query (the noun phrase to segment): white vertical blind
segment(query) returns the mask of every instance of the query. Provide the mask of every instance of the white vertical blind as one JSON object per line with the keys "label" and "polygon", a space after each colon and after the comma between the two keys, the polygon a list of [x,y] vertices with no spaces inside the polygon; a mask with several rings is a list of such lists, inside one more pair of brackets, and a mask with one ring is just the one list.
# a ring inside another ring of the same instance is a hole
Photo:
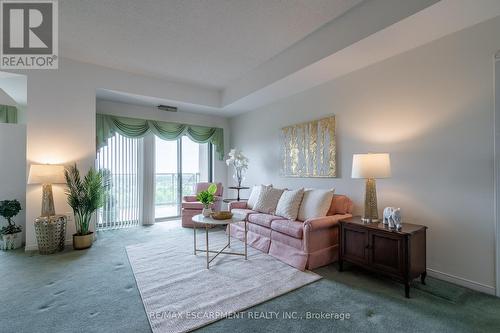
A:
{"label": "white vertical blind", "polygon": [[108,140],[108,144],[104,147],[98,150],[96,162],[97,169],[103,169],[109,171],[111,178],[111,185],[108,194],[107,200],[103,208],[98,211],[96,225],[98,230],[121,228],[135,226],[139,225],[141,218],[141,207],[142,180],[142,163],[141,154],[143,139],[129,138],[117,134]]}

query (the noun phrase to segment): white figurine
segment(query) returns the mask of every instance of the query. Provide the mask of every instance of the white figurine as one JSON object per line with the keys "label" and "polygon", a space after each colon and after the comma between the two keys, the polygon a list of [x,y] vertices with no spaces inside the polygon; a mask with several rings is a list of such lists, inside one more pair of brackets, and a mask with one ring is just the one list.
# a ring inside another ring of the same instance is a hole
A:
{"label": "white figurine", "polygon": [[393,207],[386,207],[383,212],[383,223],[384,225],[388,225],[390,224],[389,219],[390,221],[393,211],[397,208]]}
{"label": "white figurine", "polygon": [[390,207],[386,207],[383,212],[383,223],[384,225],[388,225],[389,228],[394,229],[400,230],[402,226],[401,210],[400,208]]}

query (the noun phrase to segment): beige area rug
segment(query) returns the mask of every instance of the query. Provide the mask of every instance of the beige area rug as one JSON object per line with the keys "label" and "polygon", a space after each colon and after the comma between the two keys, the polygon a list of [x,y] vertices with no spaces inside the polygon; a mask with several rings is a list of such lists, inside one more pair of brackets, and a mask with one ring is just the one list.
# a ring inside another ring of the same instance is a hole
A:
{"label": "beige area rug", "polygon": [[[173,232],[160,243],[131,245],[126,248],[127,252],[151,327],[154,333],[176,332],[186,332],[203,326],[283,294],[320,279],[320,276],[312,272],[302,272],[270,256],[248,246],[248,261],[241,256],[220,255],[212,262],[209,270],[206,269],[206,258],[204,253],[193,254],[193,234]],[[224,247],[227,237],[223,231],[210,232],[209,246],[212,251]],[[243,243],[233,238],[231,251],[243,251]],[[205,236],[200,229],[198,236],[198,248],[205,248]]]}

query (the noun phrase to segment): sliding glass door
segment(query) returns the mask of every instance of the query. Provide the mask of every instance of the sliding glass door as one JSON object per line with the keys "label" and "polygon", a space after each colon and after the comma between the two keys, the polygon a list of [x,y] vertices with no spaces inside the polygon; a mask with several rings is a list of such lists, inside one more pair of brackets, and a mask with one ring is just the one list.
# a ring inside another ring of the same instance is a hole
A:
{"label": "sliding glass door", "polygon": [[178,141],[166,141],[155,137],[155,219],[161,219],[179,216],[179,180],[180,160],[178,159],[179,149],[179,145]]}
{"label": "sliding glass door", "polygon": [[203,144],[198,144],[185,136],[181,139],[176,141],[166,141],[156,137],[155,140],[155,220],[167,219],[180,216],[182,197],[186,195],[193,195],[196,182],[211,180],[211,149],[207,143]]}
{"label": "sliding glass door", "polygon": [[212,180],[212,157],[213,153],[211,144],[198,144],[185,136],[178,140],[172,141],[167,141],[154,137],[146,137],[142,139],[132,139],[116,133],[114,137],[109,138],[107,145],[97,151],[96,169],[106,170],[111,176],[111,184],[104,207],[98,210],[96,225],[97,229],[119,228],[139,225],[141,221],[146,224],[152,223],[151,218],[157,221],[180,217],[182,196],[194,194],[194,190],[196,182]]}

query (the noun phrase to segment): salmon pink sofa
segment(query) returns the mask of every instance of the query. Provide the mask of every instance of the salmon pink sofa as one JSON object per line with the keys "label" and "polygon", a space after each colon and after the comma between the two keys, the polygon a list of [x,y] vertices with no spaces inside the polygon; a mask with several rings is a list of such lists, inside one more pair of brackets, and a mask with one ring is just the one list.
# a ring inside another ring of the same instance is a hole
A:
{"label": "salmon pink sofa", "polygon": [[[327,216],[308,219],[304,221],[295,221],[284,219],[283,217],[260,213],[247,208],[247,202],[231,202],[228,207],[233,213],[244,216],[247,222],[247,240],[249,245],[282,261],[300,270],[314,269],[337,261],[339,248],[339,232],[338,221],[352,216],[353,203],[346,195],[333,195],[333,198]],[[231,225],[230,232],[232,237],[244,240],[244,222],[239,222]]]}

